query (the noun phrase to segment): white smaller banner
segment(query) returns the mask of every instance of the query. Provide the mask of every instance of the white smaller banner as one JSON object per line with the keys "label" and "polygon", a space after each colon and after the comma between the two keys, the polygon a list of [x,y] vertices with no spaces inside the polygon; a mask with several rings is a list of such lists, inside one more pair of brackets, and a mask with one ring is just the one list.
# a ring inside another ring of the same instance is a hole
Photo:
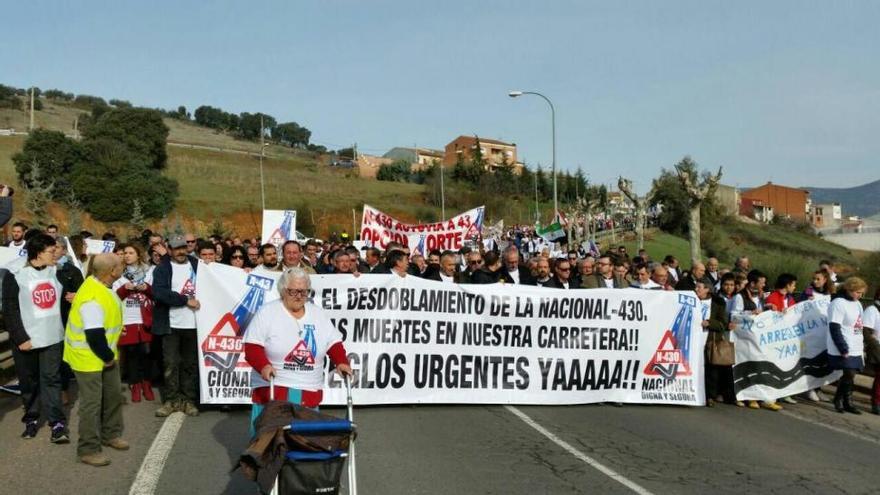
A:
{"label": "white smaller banner", "polygon": [[11,262],[16,261],[26,256],[26,251],[22,248],[15,248],[4,246],[0,246],[0,266],[6,265]]}
{"label": "white smaller banner", "polygon": [[78,253],[75,253],[71,243],[70,242],[69,237],[65,236],[63,237],[67,252],[67,256],[80,272],[85,276],[85,271],[83,266],[79,259]]}
{"label": "white smaller banner", "polygon": [[371,246],[384,250],[390,242],[396,242],[410,248],[411,235],[424,234],[424,250],[428,252],[434,250],[459,250],[465,245],[467,240],[478,238],[482,227],[484,212],[483,206],[466,211],[447,220],[432,223],[420,224],[406,224],[370,206],[365,204],[363,212],[360,238]]}
{"label": "white smaller banner", "polygon": [[295,239],[296,225],[296,211],[292,210],[263,210],[262,229],[262,234],[261,239],[262,243],[270,243],[274,245],[279,249],[288,240]]}
{"label": "white smaller banner", "polygon": [[108,253],[113,253],[115,246],[115,241],[107,241],[96,239],[85,239],[86,247],[86,255],[94,255]]}
{"label": "white smaller banner", "polygon": [[738,400],[760,400],[769,401],[806,392],[839,379],[841,372],[829,370],[826,337],[829,331],[828,318],[829,298],[819,298],[802,302],[783,312],[766,311],[756,315],[745,313],[733,314],[731,319],[735,326],[732,336],[735,345],[736,363],[733,368],[734,386]]}

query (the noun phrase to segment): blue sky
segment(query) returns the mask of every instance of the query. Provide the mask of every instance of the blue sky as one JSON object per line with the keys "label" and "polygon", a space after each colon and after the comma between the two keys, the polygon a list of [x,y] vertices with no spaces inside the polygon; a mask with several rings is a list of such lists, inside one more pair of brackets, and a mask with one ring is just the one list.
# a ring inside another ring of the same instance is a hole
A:
{"label": "blue sky", "polygon": [[792,185],[846,187],[880,179],[880,1],[681,2],[356,1],[142,2],[19,2],[4,4],[0,57],[0,82],[20,87],[35,86],[130,100],[135,104],[165,107],[211,105],[235,112],[267,112],[281,121],[294,120],[312,129],[314,142],[334,148],[357,142],[362,151],[377,155],[394,146],[441,147],[461,133],[517,142],[521,160],[550,165],[549,109],[536,97],[508,98],[509,89],[537,90],[552,98],[557,109],[557,162],[561,169],[583,168],[594,182],[610,182],[619,174],[633,178],[642,191],[659,172],[689,153],[703,168],[725,167],[724,183],[745,186],[771,181]]}

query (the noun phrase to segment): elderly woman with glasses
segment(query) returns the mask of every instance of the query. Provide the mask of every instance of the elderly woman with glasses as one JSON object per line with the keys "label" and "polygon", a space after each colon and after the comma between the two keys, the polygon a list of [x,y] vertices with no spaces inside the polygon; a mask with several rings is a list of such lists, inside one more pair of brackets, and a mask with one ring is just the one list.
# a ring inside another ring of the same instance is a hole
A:
{"label": "elderly woman with glasses", "polygon": [[340,374],[351,376],[352,372],[342,341],[343,337],[320,307],[310,302],[310,276],[303,269],[296,267],[285,270],[277,282],[281,299],[266,304],[258,311],[249,325],[244,338],[246,359],[253,369],[251,377],[253,407],[252,412],[252,422],[262,411],[263,405],[270,400],[269,379],[275,377],[274,398],[311,408],[317,408],[323,399],[324,361],[328,356]]}

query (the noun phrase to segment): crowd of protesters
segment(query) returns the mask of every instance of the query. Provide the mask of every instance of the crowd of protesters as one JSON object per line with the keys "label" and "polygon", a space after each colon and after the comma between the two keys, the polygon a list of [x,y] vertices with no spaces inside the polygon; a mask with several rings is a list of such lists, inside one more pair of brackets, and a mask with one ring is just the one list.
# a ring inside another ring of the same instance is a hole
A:
{"label": "crowd of protesters", "polygon": [[[201,303],[195,297],[196,273],[200,264],[222,263],[250,272],[285,272],[290,269],[307,274],[394,274],[460,284],[516,284],[568,290],[594,289],[693,290],[703,303],[703,326],[706,332],[706,385],[708,405],[721,401],[743,407],[778,410],[783,407],[775,402],[737,402],[733,389],[731,315],[739,312],[786,311],[800,299],[830,297],[829,365],[844,372],[833,401],[838,412],[860,413],[851,400],[854,374],[866,365],[880,369],[880,349],[874,331],[880,323],[880,293],[874,295],[874,304],[863,310],[859,302],[867,286],[855,276],[839,281],[831,263],[824,260],[802,291],[794,274],[780,274],[770,288],[765,274],[752,267],[748,257],[739,257],[731,268],[722,267],[718,259],[694,260],[686,268],[672,255],[654,261],[643,249],[631,256],[623,245],[603,251],[592,241],[568,250],[542,239],[526,228],[511,228],[494,241],[474,242],[457,251],[413,253],[400,244],[358,249],[346,234],[328,240],[288,241],[277,247],[254,238],[183,235],[162,236],[146,230],[136,239],[122,242],[109,232],[100,239],[115,242],[114,254],[86,257],[85,240],[96,236],[86,231],[60,239],[56,225],[41,231],[18,224],[13,225],[10,247],[24,248],[27,254],[18,267],[2,270],[2,301],[7,330],[11,338],[25,413],[23,439],[35,438],[41,422],[48,421],[52,443],[67,443],[69,436],[64,407],[70,399],[66,392],[72,378],[78,381],[82,401],[84,384],[88,384],[92,404],[84,411],[95,416],[79,437],[78,452],[81,461],[98,467],[110,462],[100,454],[101,444],[124,450],[129,447],[121,438],[120,393],[119,380],[126,382],[131,403],[156,401],[154,386],[161,386],[161,404],[157,404],[155,416],[164,417],[178,411],[190,416],[199,415],[196,316]],[[93,303],[106,296],[100,287],[108,289],[121,301],[117,335],[113,333],[113,312]],[[871,412],[880,415],[880,380],[875,380]],[[98,360],[75,357],[81,350],[87,350]],[[812,390],[803,397],[816,401],[823,399]],[[83,301],[83,287],[88,287],[88,301]],[[780,401],[797,402],[792,396]]]}

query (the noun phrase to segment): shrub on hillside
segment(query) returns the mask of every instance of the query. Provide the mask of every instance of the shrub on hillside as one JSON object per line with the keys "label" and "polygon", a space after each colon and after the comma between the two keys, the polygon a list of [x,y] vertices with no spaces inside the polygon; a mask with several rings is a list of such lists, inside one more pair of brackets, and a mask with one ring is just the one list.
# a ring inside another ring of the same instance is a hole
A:
{"label": "shrub on hillside", "polygon": [[169,130],[162,120],[162,116],[155,110],[139,108],[121,108],[111,110],[101,115],[94,124],[90,125],[84,133],[84,142],[88,144],[105,138],[110,139],[123,143],[135,154],[146,159],[149,166],[157,170],[163,169],[167,163],[167,157],[166,144]]}
{"label": "shrub on hillside", "polygon": [[72,101],[74,98],[74,94],[65,92],[57,89],[49,89],[51,90],[46,90],[43,94],[46,98],[58,100],[68,101]]}
{"label": "shrub on hillside", "polygon": [[51,198],[64,201],[71,194],[70,175],[76,165],[87,161],[88,155],[83,145],[79,142],[66,137],[62,132],[40,129],[36,129],[29,136],[25,142],[22,151],[12,157],[20,183],[26,188],[30,188],[33,184],[32,169],[34,163],[38,164],[42,176],[52,178],[53,185]]}
{"label": "shrub on hillside", "polygon": [[392,163],[381,165],[377,173],[377,180],[383,181],[406,182],[410,180],[411,170],[411,164],[405,160],[398,160]]}
{"label": "shrub on hillside", "polygon": [[89,163],[81,163],[76,166],[71,175],[71,183],[77,197],[94,218],[101,221],[125,221],[131,218],[136,200],[144,217],[155,218],[163,216],[173,208],[178,192],[177,182],[162,176],[152,168],[148,158],[128,148],[124,143],[108,138],[103,138],[90,144],[89,149],[91,155]]}

